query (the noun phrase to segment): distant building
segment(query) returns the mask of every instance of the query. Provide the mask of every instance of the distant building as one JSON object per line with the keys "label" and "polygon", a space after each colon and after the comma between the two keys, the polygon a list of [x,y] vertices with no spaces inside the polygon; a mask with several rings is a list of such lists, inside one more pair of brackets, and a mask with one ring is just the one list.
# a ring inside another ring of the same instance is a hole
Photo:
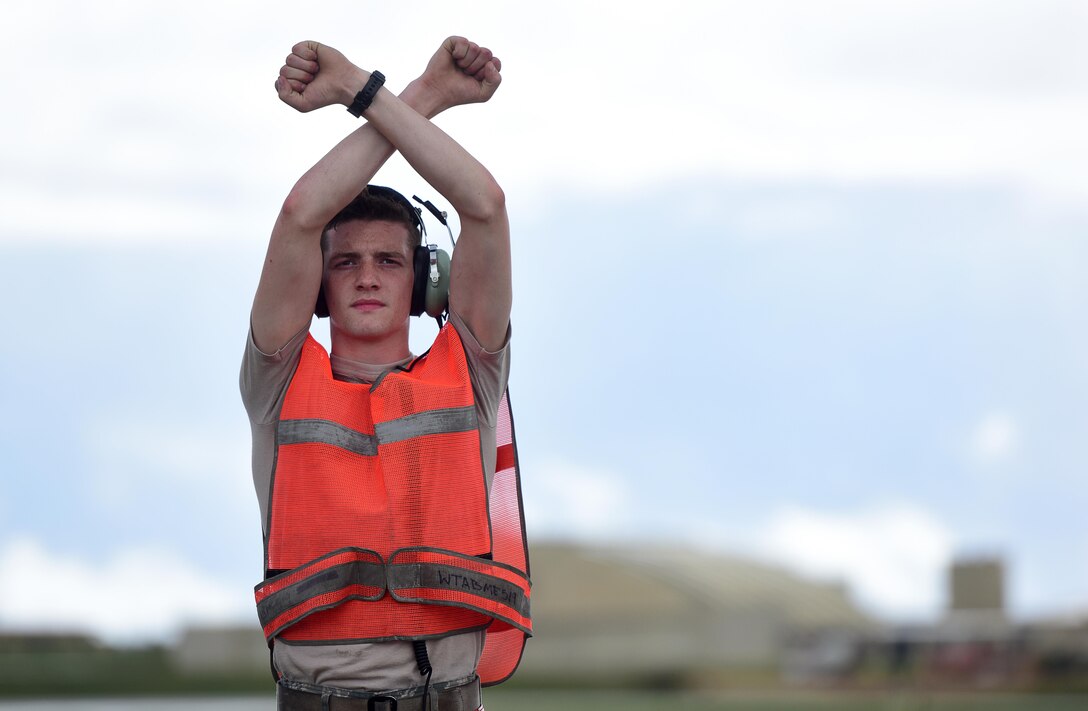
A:
{"label": "distant building", "polygon": [[0,633],[0,654],[80,653],[88,653],[98,651],[102,647],[87,634],[76,632],[28,632],[24,633],[14,632]]}
{"label": "distant building", "polygon": [[1011,621],[1006,610],[1004,561],[998,557],[965,557],[953,562],[948,571],[948,598],[946,610],[935,623],[894,628],[866,643],[866,654],[872,665],[885,667],[890,681],[936,688],[1041,689],[1079,691],[1088,690],[1088,619],[1083,615],[1051,620]]}
{"label": "distant building", "polygon": [[700,552],[682,548],[651,548],[630,546],[603,548],[537,544],[532,550],[534,637],[529,643],[519,677],[564,679],[568,681],[682,675],[732,668],[777,668],[789,640],[830,629],[838,640],[849,640],[848,650],[855,648],[854,640],[874,633],[878,625],[854,606],[841,586],[812,582],[769,565],[735,557]]}
{"label": "distant building", "polygon": [[954,562],[949,573],[949,614],[965,613],[979,615],[987,614],[1001,618],[1005,618],[1005,574],[1003,561],[999,558],[985,558],[963,559]]}
{"label": "distant building", "polygon": [[221,628],[194,628],[187,630],[171,654],[171,664],[179,673],[187,675],[225,675],[270,672],[269,650],[260,628],[255,625],[251,627]]}

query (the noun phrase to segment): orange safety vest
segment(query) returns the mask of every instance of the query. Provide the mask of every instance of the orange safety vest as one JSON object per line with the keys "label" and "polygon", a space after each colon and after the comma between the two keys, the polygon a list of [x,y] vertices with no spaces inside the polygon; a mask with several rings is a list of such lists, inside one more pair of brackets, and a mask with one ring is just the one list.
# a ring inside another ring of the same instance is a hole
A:
{"label": "orange safety vest", "polygon": [[515,442],[507,392],[501,400],[496,427],[496,470],[489,493],[485,481],[474,399],[463,347],[455,329],[446,324],[427,353],[370,385],[334,380],[327,351],[309,336],[285,397],[276,434],[276,453],[265,538],[266,579],[255,588],[258,616],[270,646],[277,637],[297,642],[341,643],[423,639],[476,630],[487,630],[478,674],[485,685],[503,682],[517,668],[526,638],[532,634],[529,571]]}

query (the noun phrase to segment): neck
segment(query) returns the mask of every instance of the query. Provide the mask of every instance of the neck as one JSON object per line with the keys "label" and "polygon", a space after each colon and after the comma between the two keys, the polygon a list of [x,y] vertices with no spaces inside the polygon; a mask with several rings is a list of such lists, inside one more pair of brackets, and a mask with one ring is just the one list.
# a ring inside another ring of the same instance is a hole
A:
{"label": "neck", "polygon": [[411,356],[409,348],[407,329],[386,336],[371,338],[346,333],[337,329],[333,326],[330,331],[332,352],[336,356],[361,363],[374,364],[385,364],[400,361]]}

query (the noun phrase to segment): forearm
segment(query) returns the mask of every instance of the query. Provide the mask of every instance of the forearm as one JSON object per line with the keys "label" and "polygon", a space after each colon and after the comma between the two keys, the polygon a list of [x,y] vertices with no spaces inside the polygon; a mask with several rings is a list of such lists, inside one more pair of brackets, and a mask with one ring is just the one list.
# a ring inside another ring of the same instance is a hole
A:
{"label": "forearm", "polygon": [[364,115],[410,163],[417,173],[439,191],[458,213],[462,234],[452,259],[449,294],[451,310],[456,310],[481,345],[492,352],[502,346],[507,332],[512,299],[509,232],[504,193],[489,171],[460,145],[436,126],[390,92],[379,92]]}
{"label": "forearm", "polygon": [[[374,126],[368,122],[343,139],[297,181],[284,203],[281,218],[296,226],[301,234],[319,231],[364,188],[395,151],[394,145]],[[446,108],[433,93],[428,91],[421,81],[417,80],[409,84],[402,92],[398,100],[419,119],[424,121],[437,115]],[[365,84],[368,74],[360,71],[359,81]]]}
{"label": "forearm", "polygon": [[402,98],[382,88],[364,115],[370,125],[377,129],[386,140],[400,152],[417,173],[435,188],[454,207],[463,224],[466,220],[486,222],[503,217],[504,196],[497,182],[488,170],[458,143]]}

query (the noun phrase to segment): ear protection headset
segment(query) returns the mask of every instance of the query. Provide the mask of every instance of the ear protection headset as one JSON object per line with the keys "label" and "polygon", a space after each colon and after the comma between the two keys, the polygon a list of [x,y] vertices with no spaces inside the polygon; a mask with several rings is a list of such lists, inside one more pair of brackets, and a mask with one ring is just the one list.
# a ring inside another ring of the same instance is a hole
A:
{"label": "ear protection headset", "polygon": [[[422,244],[414,248],[413,265],[414,280],[410,313],[414,317],[426,314],[435,318],[441,328],[448,309],[448,299],[450,260],[449,253],[426,241],[426,228],[421,216],[422,210],[411,203],[400,193],[390,188],[376,185],[368,185],[366,190],[370,195],[384,198],[398,203],[404,207],[412,217]],[[447,212],[438,210],[430,201],[423,201],[417,196],[412,197],[424,207],[447,229],[452,245],[457,245],[447,221]],[[319,294],[314,313],[319,317],[327,317],[329,313],[323,292]]]}

